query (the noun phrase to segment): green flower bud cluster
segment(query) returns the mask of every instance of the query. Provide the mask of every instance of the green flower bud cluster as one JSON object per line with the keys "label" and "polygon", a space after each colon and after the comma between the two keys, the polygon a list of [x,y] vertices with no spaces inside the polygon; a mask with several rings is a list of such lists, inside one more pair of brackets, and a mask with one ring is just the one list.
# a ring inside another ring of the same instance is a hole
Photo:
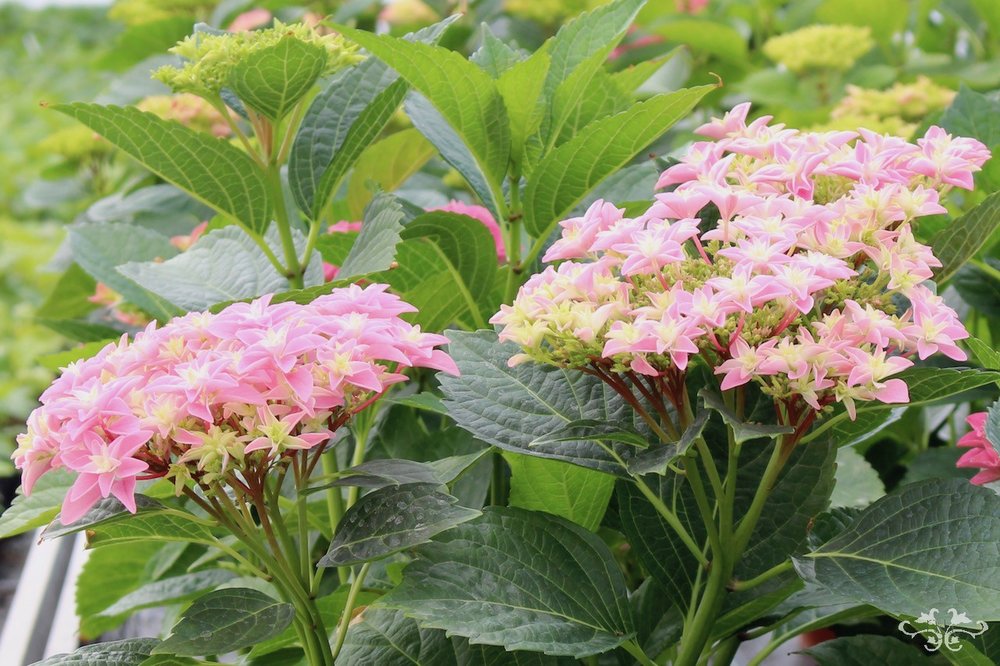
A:
{"label": "green flower bud cluster", "polygon": [[284,24],[276,20],[272,28],[257,31],[219,34],[195,33],[179,43],[169,51],[188,61],[180,67],[164,66],[154,72],[153,76],[170,87],[176,92],[188,92],[213,99],[226,86],[233,68],[247,58],[265,49],[275,46],[283,39],[296,39],[308,44],[324,47],[329,57],[324,74],[329,74],[361,59],[356,53],[357,47],[344,41],[339,34],[321,34],[312,27],[301,23]]}
{"label": "green flower bud cluster", "polygon": [[831,121],[816,129],[855,129],[862,127],[875,131],[905,137],[911,136],[920,122],[931,113],[946,108],[956,96],[955,91],[935,83],[925,76],[921,76],[913,83],[897,83],[885,90],[869,89],[851,85],[846,88],[847,94],[831,111]]}
{"label": "green flower bud cluster", "polygon": [[203,17],[208,15],[217,3],[210,0],[116,0],[109,10],[108,14],[111,19],[130,25],[139,25],[176,17]]}
{"label": "green flower bud cluster", "polygon": [[873,48],[874,44],[869,28],[847,25],[828,25],[816,24],[769,39],[763,46],[764,53],[770,59],[797,74],[812,70],[828,70],[845,71],[851,68],[859,58]]}
{"label": "green flower bud cluster", "polygon": [[39,142],[37,148],[40,153],[48,155],[57,155],[71,162],[82,162],[89,158],[102,156],[112,152],[112,145],[104,140],[92,130],[82,125],[78,125],[58,130]]}

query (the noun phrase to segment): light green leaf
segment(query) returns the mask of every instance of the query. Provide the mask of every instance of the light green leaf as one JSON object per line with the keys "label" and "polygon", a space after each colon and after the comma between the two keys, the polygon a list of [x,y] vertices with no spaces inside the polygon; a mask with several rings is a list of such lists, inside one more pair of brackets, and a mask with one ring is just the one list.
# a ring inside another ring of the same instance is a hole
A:
{"label": "light green leaf", "polygon": [[[253,239],[242,229],[236,226],[228,226],[211,232],[202,238],[189,250],[165,262],[127,263],[118,268],[119,273],[187,311],[205,310],[217,304],[254,298],[265,294],[286,291],[289,287],[288,279],[276,269]],[[322,265],[315,252],[303,278],[306,285],[322,284]],[[264,239],[273,251],[280,252],[281,243],[277,228],[271,228]],[[292,229],[293,239],[300,252],[304,251],[305,239],[301,233]]]}
{"label": "light green leaf", "polygon": [[234,572],[218,569],[213,569],[184,574],[148,583],[126,595],[110,606],[101,611],[100,615],[111,616],[127,613],[133,613],[144,608],[180,603],[191,599],[235,577]]}
{"label": "light green leaf", "polygon": [[[450,352],[461,372],[461,376],[439,375],[447,409],[458,425],[471,432],[479,439],[506,451],[562,460],[608,473],[627,476],[625,469],[602,445],[590,440],[545,442],[544,438],[574,422],[588,418],[609,423],[621,423],[623,429],[636,430],[634,412],[613,390],[598,379],[583,373],[530,363],[509,367],[506,361],[520,349],[511,343],[499,343],[493,331],[448,332]],[[618,455],[627,461],[636,451],[632,446],[610,443]]]}
{"label": "light green leaf", "polygon": [[35,663],[33,666],[138,666],[151,655],[152,650],[158,645],[159,641],[155,639],[145,638],[139,638],[95,644],[82,647],[72,653],[56,655]]}
{"label": "light green leaf", "polygon": [[256,51],[236,64],[230,74],[228,85],[246,106],[276,122],[280,121],[311,89],[326,67],[328,56],[324,46],[311,44],[290,36],[282,39],[272,46]]}
{"label": "light green leaf", "polygon": [[700,86],[657,96],[636,104],[626,111],[591,123],[572,139],[547,154],[533,171],[525,192],[525,228],[536,237],[547,237],[563,217],[576,206],[585,195],[608,176],[622,167],[691,110],[704,95],[716,86]]}
{"label": "light green leaf", "polygon": [[505,176],[510,147],[509,127],[503,101],[492,78],[484,71],[455,51],[423,43],[416,43],[385,35],[377,36],[368,32],[336,25],[337,31],[360,45],[394,69],[429,100],[458,134],[494,185],[499,184]]}
{"label": "light green leaf", "polygon": [[1000,557],[996,545],[1000,540],[1000,497],[963,479],[936,479],[907,485],[867,507],[847,529],[812,552],[794,559],[800,577],[846,598],[876,607],[890,615],[917,617],[932,607],[955,607],[976,620],[991,621],[1000,619]]}
{"label": "light green leaf", "polygon": [[662,36],[671,42],[682,44],[688,47],[696,54],[709,54],[725,62],[740,66],[748,65],[748,51],[747,40],[739,31],[727,24],[711,20],[680,15],[654,28],[653,32]]}
{"label": "light green leaf", "polygon": [[178,511],[163,511],[159,512],[140,513],[132,516],[110,520],[94,528],[94,533],[89,543],[94,547],[121,543],[153,541],[184,541],[214,546],[215,540],[208,526],[198,521],[193,517]]}
{"label": "light green leaf", "polygon": [[350,216],[354,219],[359,219],[373,195],[372,190],[390,192],[396,189],[421,168],[436,152],[434,146],[416,129],[411,128],[393,134],[371,145],[361,154],[356,163],[347,187],[347,203]]}
{"label": "light green leaf", "polygon": [[260,169],[249,155],[222,139],[215,138],[131,107],[103,106],[94,104],[74,103],[52,107],[82,122],[155,173],[221,213],[227,215],[256,232],[263,233],[270,221],[271,207],[264,178]]}
{"label": "light green leaf", "polygon": [[613,491],[615,480],[613,476],[560,461],[517,454],[508,452],[504,456],[511,469],[510,492],[510,506],[550,513],[567,519],[593,531],[598,528],[605,513]]}
{"label": "light green leaf", "polygon": [[[392,70],[376,58],[369,58],[359,64],[337,73],[314,99],[302,120],[291,151],[288,172],[290,188],[299,207],[311,220],[319,217],[328,199],[366,147],[376,140],[402,101],[409,86]],[[435,42],[457,16],[424,29],[405,38]]]}
{"label": "light green leaf", "polygon": [[131,543],[91,550],[81,570],[75,586],[75,601],[76,613],[80,620],[80,635],[88,639],[95,639],[119,626],[127,619],[127,615],[105,616],[100,612],[121,598],[151,580],[150,562],[164,546],[160,543],[150,542],[146,543]]}
{"label": "light green leaf", "polygon": [[965,345],[971,350],[975,358],[985,369],[1000,371],[1000,353],[995,349],[978,338],[970,337],[964,341]]}
{"label": "light green leaf", "polygon": [[511,134],[511,160],[517,165],[522,164],[526,140],[538,130],[544,116],[542,92],[550,64],[550,56],[544,48],[538,50],[528,58],[517,63],[502,73],[497,81],[497,86],[507,109]]}
{"label": "light green leaf", "polygon": [[584,127],[594,121],[628,109],[633,103],[631,95],[625,92],[604,68],[604,63],[607,54],[602,51],[576,68],[572,74],[558,86],[553,97],[550,114],[551,121],[545,130],[547,145],[560,145],[574,136]]}
{"label": "light green leaf", "polygon": [[365,495],[347,511],[338,527],[327,553],[318,563],[322,567],[345,566],[376,560],[428,541],[435,535],[479,516],[481,512],[456,505],[457,499],[440,491],[441,485],[434,483],[414,483],[381,488]]}
{"label": "light green leaf", "polygon": [[97,281],[105,284],[131,302],[155,317],[163,321],[182,312],[174,305],[120,272],[118,268],[132,262],[148,262],[169,260],[178,254],[177,248],[171,244],[169,238],[154,231],[122,223],[88,223],[73,225],[69,231],[69,241],[75,262]]}
{"label": "light green leaf", "polygon": [[75,477],[66,470],[56,469],[38,478],[30,496],[23,495],[23,488],[19,488],[11,506],[0,515],[0,538],[7,538],[44,526],[53,520],[58,513],[65,496]]}
{"label": "light green leaf", "polygon": [[841,447],[837,454],[837,460],[836,483],[830,504],[832,508],[849,507],[862,508],[885,495],[885,487],[878,474],[860,453],[849,447]]}
{"label": "light green leaf", "polygon": [[82,345],[77,346],[65,351],[42,355],[37,358],[37,362],[44,367],[54,372],[61,370],[71,363],[89,358],[95,355],[110,343],[116,342],[116,339],[105,339],[86,343]]}
{"label": "light green leaf", "polygon": [[213,592],[198,598],[183,614],[166,639],[153,652],[187,656],[220,655],[246,647],[281,634],[292,622],[295,612],[293,605],[279,602],[260,592],[245,588],[231,588]]}
{"label": "light green leaf", "polygon": [[340,268],[337,279],[344,279],[388,269],[396,256],[396,247],[399,242],[405,216],[399,201],[394,196],[382,193],[370,201],[364,212],[361,231]]}
{"label": "light green leaf", "polygon": [[[990,195],[977,206],[952,222],[938,233],[931,241],[934,254],[943,264],[935,274],[935,279],[939,284],[947,280],[970,259],[976,256],[1000,226],[1000,192]],[[994,114],[993,118],[1000,122],[1000,115]]]}
{"label": "light green leaf", "polygon": [[534,650],[548,654],[580,657],[605,652],[618,646],[635,632],[625,579],[607,546],[589,531],[555,516],[510,508],[489,507],[478,521],[461,525],[438,536],[434,542],[418,547],[416,560],[405,569],[402,583],[379,601],[380,606],[401,610],[425,627],[445,629],[449,634],[467,637],[471,642],[498,645],[510,650]]}
{"label": "light green leaf", "polygon": [[874,663],[883,666],[911,666],[927,661],[919,648],[912,644],[908,644],[890,636],[868,635],[857,635],[837,638],[823,642],[802,652],[816,660],[818,666],[869,666]]}
{"label": "light green leaf", "polygon": [[487,24],[483,23],[481,27],[482,44],[468,59],[478,65],[494,79],[498,79],[505,72],[522,60],[524,55],[497,38]]}

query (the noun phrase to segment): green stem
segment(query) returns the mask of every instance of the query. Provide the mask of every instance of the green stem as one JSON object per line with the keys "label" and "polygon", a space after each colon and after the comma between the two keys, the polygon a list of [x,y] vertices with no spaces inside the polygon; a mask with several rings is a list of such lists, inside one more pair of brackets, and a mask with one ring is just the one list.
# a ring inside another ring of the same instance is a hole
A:
{"label": "green stem", "polygon": [[315,248],[318,239],[320,228],[323,226],[319,220],[313,220],[311,224],[302,258],[298,261],[303,268],[303,274],[311,259],[311,256]]}
{"label": "green stem", "polygon": [[718,649],[711,657],[711,663],[715,666],[729,666],[734,658],[740,644],[740,640],[737,635],[733,635],[721,643]]}
{"label": "green stem", "polygon": [[[340,487],[332,486],[326,489],[326,501],[331,531],[331,535],[335,534],[340,521],[344,513],[344,501]],[[324,475],[331,476],[338,474],[338,468],[335,450],[329,449],[322,454],[322,463]],[[348,567],[338,567],[337,572],[341,585],[348,581]]]}
{"label": "green stem", "polygon": [[675,514],[668,508],[657,494],[653,492],[645,482],[638,476],[632,477],[640,491],[676,533],[702,566],[708,566],[709,562],[705,555]]}
{"label": "green stem", "polygon": [[285,259],[285,274],[292,288],[299,289],[303,288],[303,276],[304,270],[299,262],[292,233],[282,185],[280,165],[276,163],[270,163],[265,171],[269,194],[273,204],[275,221],[280,236]]}
{"label": "green stem", "polygon": [[657,666],[657,664],[651,659],[646,654],[634,641],[628,641],[622,644],[622,647],[630,654],[643,666]]}
{"label": "green stem", "polygon": [[711,551],[713,555],[712,566],[722,558],[723,554],[721,539],[718,528],[715,523],[714,509],[710,504],[702,482],[697,463],[697,458],[692,457],[688,459],[691,463],[689,468],[686,467],[686,473],[685,478],[688,482],[695,497],[696,503],[707,533]]}
{"label": "green stem", "polygon": [[[354,433],[355,445],[351,460],[350,467],[355,467],[363,463],[365,458],[368,437],[371,429],[371,424],[367,415],[374,412],[374,410],[368,410],[355,417]],[[348,491],[346,507],[349,508],[353,506],[359,498],[360,490],[357,486],[351,486]]]}
{"label": "green stem", "polygon": [[782,563],[750,579],[743,581],[735,580],[730,583],[729,588],[734,591],[742,591],[751,589],[786,572],[791,571],[793,567],[791,560]]}
{"label": "green stem", "polygon": [[508,270],[504,301],[505,303],[513,301],[517,291],[521,269],[521,239],[522,213],[520,201],[520,179],[510,178],[510,191],[511,203],[508,221],[506,228],[505,240]]}
{"label": "green stem", "polygon": [[737,525],[734,537],[734,550],[737,555],[741,554],[748,544],[766,502],[773,488],[782,469],[787,456],[785,452],[787,440],[783,437],[776,442],[771,456],[749,508]]}
{"label": "green stem", "polygon": [[696,666],[704,651],[711,637],[711,632],[725,597],[726,584],[730,576],[731,565],[726,554],[721,553],[719,557],[713,558],[709,572],[707,584],[692,622],[686,625],[682,634],[679,654],[673,666]]}
{"label": "green stem", "polygon": [[365,563],[360,569],[352,582],[338,628],[336,642],[332,652],[334,660],[338,656],[343,646],[359,593],[371,565],[371,563]]}

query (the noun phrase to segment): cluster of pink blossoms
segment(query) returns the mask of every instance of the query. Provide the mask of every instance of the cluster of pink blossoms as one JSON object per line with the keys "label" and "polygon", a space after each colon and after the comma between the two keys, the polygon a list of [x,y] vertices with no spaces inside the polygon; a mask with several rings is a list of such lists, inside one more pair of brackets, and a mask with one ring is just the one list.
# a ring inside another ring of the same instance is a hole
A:
{"label": "cluster of pink blossoms", "polygon": [[919,217],[946,212],[938,200],[950,187],[972,188],[972,176],[991,155],[984,145],[970,138],[954,138],[935,126],[915,143],[866,131],[808,133],[769,124],[770,116],[747,123],[748,104],[696,130],[712,140],[694,143],[682,160],[662,173],[657,188],[669,187],[644,214],[631,219],[611,204],[598,200],[583,216],[562,222],[562,235],[545,254],[544,261],[564,260],[529,279],[511,306],[505,306],[490,322],[504,326],[500,338],[518,343],[525,351],[511,359],[512,364],[530,359],[566,367],[600,367],[611,372],[669,378],[683,385],[683,374],[693,357],[702,358],[720,378],[725,391],[753,381],[778,400],[800,399],[817,411],[837,400],[854,416],[857,401],[907,402],[906,382],[889,378],[936,351],[958,361],[967,358],[955,341],[969,336],[955,313],[925,283],[941,263],[914,236],[912,224]]}
{"label": "cluster of pink blossoms", "polygon": [[970,449],[959,458],[957,466],[961,468],[973,468],[981,470],[971,478],[973,484],[983,485],[1000,481],[1000,452],[988,438],[986,432],[987,411],[971,414],[966,421],[972,429],[969,433],[960,438],[956,445]]}
{"label": "cluster of pink blossoms", "polygon": [[415,309],[387,291],[383,284],[339,289],[306,305],[291,303],[270,304],[270,297],[229,306],[218,314],[191,313],[157,328],[154,322],[130,341],[125,336],[89,359],[71,364],[41,396],[41,406],[31,414],[13,457],[22,472],[24,492],[29,494],[38,477],[53,469],[65,468],[77,475],[61,509],[63,524],[77,520],[100,499],[113,495],[134,513],[136,480],[166,477],[173,479],[179,491],[190,481],[208,484],[224,479],[229,470],[264,469],[287,453],[325,446],[333,432],[392,385],[407,380],[400,368],[425,367],[458,373],[452,358],[435,347],[448,341],[443,336],[424,333],[398,316]]}

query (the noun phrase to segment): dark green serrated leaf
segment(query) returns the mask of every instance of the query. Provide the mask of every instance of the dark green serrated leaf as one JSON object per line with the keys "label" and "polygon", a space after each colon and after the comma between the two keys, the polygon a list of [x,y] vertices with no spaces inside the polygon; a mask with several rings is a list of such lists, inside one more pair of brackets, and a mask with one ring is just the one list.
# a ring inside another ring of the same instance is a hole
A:
{"label": "dark green serrated leaf", "polygon": [[658,96],[636,104],[626,111],[591,123],[574,138],[548,153],[534,170],[525,191],[525,227],[535,237],[547,237],[563,217],[576,206],[583,197],[609,175],[621,168],[692,109],[703,96],[716,86],[700,86]]}
{"label": "dark green serrated leaf", "polygon": [[503,646],[509,650],[531,650],[553,655],[581,657],[614,649],[634,633],[634,624],[624,579],[607,546],[597,537],[579,526],[554,516],[511,508],[489,507],[478,521],[458,526],[417,549],[417,559],[406,568],[402,584],[380,600],[379,605],[400,610],[424,626],[446,630],[453,635],[464,636],[472,642]]}
{"label": "dark green serrated leaf", "polygon": [[152,651],[159,643],[158,639],[146,638],[140,638],[94,644],[82,647],[72,653],[56,655],[34,663],[33,666],[138,666],[151,655]]}
{"label": "dark green serrated leaf", "polygon": [[440,483],[412,483],[396,486],[383,487],[362,497],[344,516],[334,536],[327,554],[318,562],[321,567],[345,566],[375,560],[426,542],[439,533],[480,516],[480,511],[459,506],[457,499],[440,491]]}
{"label": "dark green serrated leaf", "polygon": [[980,141],[989,148],[1000,143],[1000,101],[973,90],[963,84],[949,107],[945,110],[937,124],[955,136],[971,137]]}
{"label": "dark green serrated leaf", "polygon": [[792,427],[753,423],[742,420],[726,406],[718,394],[708,389],[703,389],[698,393],[704,402],[705,406],[715,411],[721,415],[723,420],[732,431],[735,442],[739,443],[762,438],[773,439],[785,434],[793,432]]}
{"label": "dark green serrated leaf", "polygon": [[292,622],[295,611],[292,605],[280,602],[258,591],[245,588],[232,588],[215,591],[201,597],[191,604],[171,630],[170,635],[152,652],[190,656],[217,655],[244,648],[282,633]]}
{"label": "dark green serrated leaf", "polygon": [[[538,440],[576,421],[588,419],[621,424],[629,429],[636,429],[635,415],[624,401],[600,380],[585,374],[532,363],[509,367],[506,361],[521,349],[510,343],[499,343],[493,331],[479,331],[475,333],[449,332],[449,351],[461,370],[461,377],[440,375],[441,386],[449,413],[459,426],[471,432],[479,439],[504,450],[562,460],[609,473],[628,476],[622,464],[599,443],[585,440],[539,444]],[[632,446],[611,443],[618,456],[627,461],[636,451]]]}
{"label": "dark green serrated leaf", "polygon": [[328,60],[328,54],[323,46],[309,43],[287,35],[272,46],[257,51],[240,61],[232,68],[228,82],[229,87],[245,105],[275,122],[280,121],[310,90],[326,67]]}
{"label": "dark green serrated leaf", "polygon": [[166,509],[160,502],[140,494],[135,496],[137,514],[131,514],[119,500],[113,496],[101,499],[83,516],[69,525],[65,525],[58,521],[53,521],[41,534],[41,540],[56,538],[91,528],[112,520],[119,520],[128,516],[155,511],[161,511]]}
{"label": "dark green serrated leaf", "polygon": [[80,103],[53,106],[57,110],[82,122],[155,173],[221,213],[230,216],[258,233],[263,233],[270,221],[271,205],[262,173],[250,156],[224,140],[211,137],[179,124],[133,108]]}
{"label": "dark green serrated leaf", "polygon": [[888,636],[860,635],[836,638],[802,651],[817,661],[818,666],[869,666],[876,663],[882,666],[913,666],[926,660],[919,648]]}
{"label": "dark green serrated leaf", "polygon": [[[952,277],[967,261],[977,255],[1000,226],[1000,193],[993,193],[974,208],[952,222],[933,237],[930,243],[936,257],[941,261],[942,266],[935,271],[935,281],[940,284]],[[1000,123],[1000,114],[993,117]]]}
{"label": "dark green serrated leaf", "polygon": [[804,579],[857,602],[874,606],[890,614],[915,617],[933,607],[956,607],[977,620],[991,621],[1000,618],[1000,575],[1000,558],[996,546],[1000,539],[1000,497],[963,479],[935,479],[904,486],[896,492],[877,501],[863,511],[847,530],[807,555],[795,558],[796,569]]}
{"label": "dark green serrated leaf", "polygon": [[684,455],[702,434],[710,416],[710,412],[706,410],[701,410],[676,443],[664,444],[653,446],[635,456],[628,464],[628,472],[633,475],[643,475],[651,473],[662,475],[667,474],[669,464],[679,457]]}

